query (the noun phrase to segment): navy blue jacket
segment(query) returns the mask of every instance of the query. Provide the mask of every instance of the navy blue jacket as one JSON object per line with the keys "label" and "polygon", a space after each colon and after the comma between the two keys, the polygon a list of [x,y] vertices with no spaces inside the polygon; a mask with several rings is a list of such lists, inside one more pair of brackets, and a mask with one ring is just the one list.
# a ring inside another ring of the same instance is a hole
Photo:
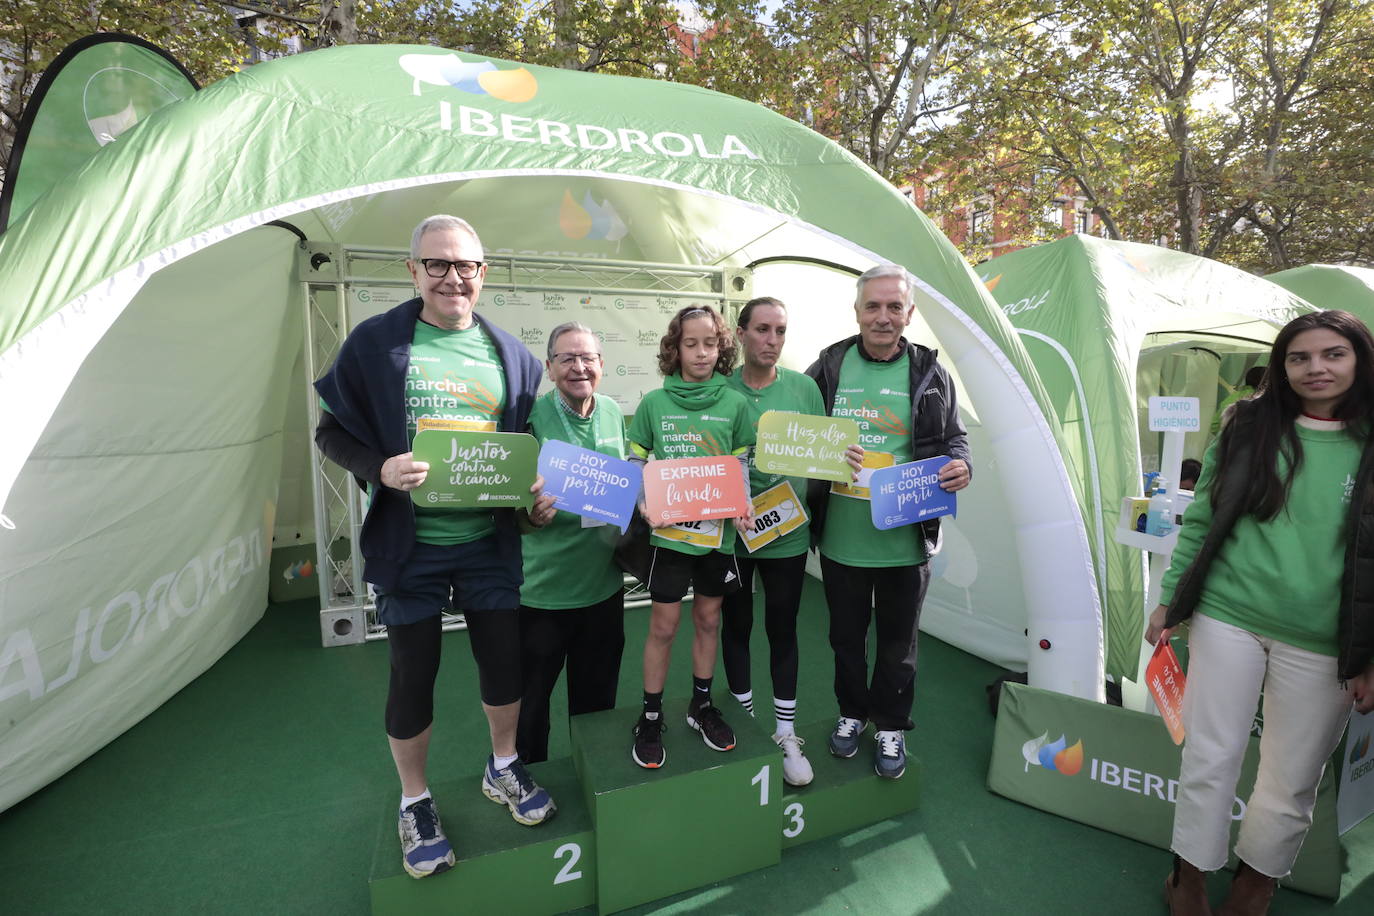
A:
{"label": "navy blue jacket", "polygon": [[[393,587],[416,542],[415,510],[409,494],[381,485],[380,468],[387,458],[410,451],[404,403],[405,382],[414,330],[423,304],[417,297],[360,323],[346,338],[331,369],[313,384],[328,407],[334,423],[322,422],[315,439],[324,454],[353,474],[361,487],[374,483],[372,500],[361,529],[360,548],[364,561],[363,578],[384,590]],[[493,342],[504,373],[506,403],[498,427],[504,432],[525,432],[541,378],[541,364],[520,341],[473,313],[473,317]],[[498,509],[493,512],[503,560],[512,565],[516,582],[522,581],[520,538],[513,509]],[[340,448],[341,433],[355,441]]]}

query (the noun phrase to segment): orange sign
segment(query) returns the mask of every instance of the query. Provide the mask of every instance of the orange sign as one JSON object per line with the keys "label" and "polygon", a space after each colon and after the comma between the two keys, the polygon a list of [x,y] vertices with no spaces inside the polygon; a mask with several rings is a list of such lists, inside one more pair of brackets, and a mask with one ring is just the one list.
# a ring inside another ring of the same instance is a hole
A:
{"label": "orange sign", "polygon": [[650,518],[659,523],[675,523],[698,520],[741,517],[747,514],[750,500],[742,466],[738,458],[730,456],[655,460],[648,463],[644,469],[645,504]]}
{"label": "orange sign", "polygon": [[1146,668],[1146,677],[1148,688],[1175,744],[1182,745],[1185,735],[1182,714],[1182,705],[1186,682],[1186,676],[1175,653],[1167,640],[1160,639]]}

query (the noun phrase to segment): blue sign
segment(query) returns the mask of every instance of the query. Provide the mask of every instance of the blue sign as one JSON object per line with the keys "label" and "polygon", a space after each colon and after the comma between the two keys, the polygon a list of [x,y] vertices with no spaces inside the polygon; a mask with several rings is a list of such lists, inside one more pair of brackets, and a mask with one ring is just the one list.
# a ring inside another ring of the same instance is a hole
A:
{"label": "blue sign", "polygon": [[922,521],[939,516],[956,514],[956,495],[939,488],[938,471],[951,460],[947,455],[873,470],[870,486],[870,506],[873,525],[880,530],[886,530]]}
{"label": "blue sign", "polygon": [[573,513],[592,520],[615,525],[625,532],[632,517],[641,486],[642,470],[637,464],[557,440],[548,440],[543,443],[538,458],[537,470],[544,477],[544,492],[553,496],[556,509]]}

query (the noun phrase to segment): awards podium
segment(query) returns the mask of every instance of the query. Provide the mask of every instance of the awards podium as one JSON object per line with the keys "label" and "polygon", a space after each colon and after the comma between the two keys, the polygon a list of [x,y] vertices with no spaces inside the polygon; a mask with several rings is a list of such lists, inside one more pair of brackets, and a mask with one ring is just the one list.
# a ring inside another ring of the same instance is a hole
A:
{"label": "awards podium", "polygon": [[544,916],[594,905],[600,914],[611,913],[778,863],[786,848],[854,830],[919,806],[919,767],[910,753],[906,775],[897,781],[878,778],[872,770],[873,732],[870,727],[854,759],[832,758],[825,744],[835,719],[818,720],[798,728],[816,776],[811,786],[794,788],[783,783],[781,750],[771,741],[771,717],[756,721],[735,708],[726,717],[736,731],[736,747],[730,752],[713,752],[685,722],[686,699],[664,702],[666,764],[656,771],[638,767],[629,756],[638,707],[577,716],[571,720],[572,757],[530,766],[531,775],[551,793],[560,810],[550,822],[531,828],[514,823],[505,807],[483,797],[478,776],[435,784],[432,790],[458,861],[451,871],[416,881],[401,868],[394,791],[386,796],[370,884],[373,913],[502,913],[511,916]]}

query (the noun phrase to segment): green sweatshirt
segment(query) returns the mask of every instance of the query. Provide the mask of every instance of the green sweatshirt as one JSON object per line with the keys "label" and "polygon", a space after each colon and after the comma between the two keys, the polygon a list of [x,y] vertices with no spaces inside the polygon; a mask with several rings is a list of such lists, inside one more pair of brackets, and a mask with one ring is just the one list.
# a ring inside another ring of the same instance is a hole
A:
{"label": "green sweatshirt", "polygon": [[[825,416],[824,403],[816,382],[804,374],[777,366],[777,379],[762,389],[753,389],[743,382],[741,366],[728,377],[728,386],[743,395],[749,409],[749,419],[756,431],[762,414],[771,410]],[[758,549],[751,555],[739,535],[735,551],[736,555],[758,558],[776,558],[791,557],[806,553],[809,547],[810,530],[809,521],[786,535]],[[758,470],[751,455],[749,477],[751,496],[756,496],[784,481],[789,481],[799,499],[804,502],[807,491],[806,479],[771,474]]]}
{"label": "green sweatshirt", "polygon": [[[1285,508],[1272,521],[1260,522],[1250,515],[1241,516],[1213,562],[1199,598],[1198,610],[1211,617],[1258,634],[1322,654],[1336,656],[1338,616],[1345,551],[1346,519],[1362,447],[1345,432],[1340,423],[1299,418],[1298,429],[1304,456],[1293,482]],[[1162,584],[1161,601],[1167,605],[1182,574],[1195,558],[1212,520],[1210,490],[1214,482],[1217,442],[1208,448],[1194,501],[1188,508],[1169,569]]]}

